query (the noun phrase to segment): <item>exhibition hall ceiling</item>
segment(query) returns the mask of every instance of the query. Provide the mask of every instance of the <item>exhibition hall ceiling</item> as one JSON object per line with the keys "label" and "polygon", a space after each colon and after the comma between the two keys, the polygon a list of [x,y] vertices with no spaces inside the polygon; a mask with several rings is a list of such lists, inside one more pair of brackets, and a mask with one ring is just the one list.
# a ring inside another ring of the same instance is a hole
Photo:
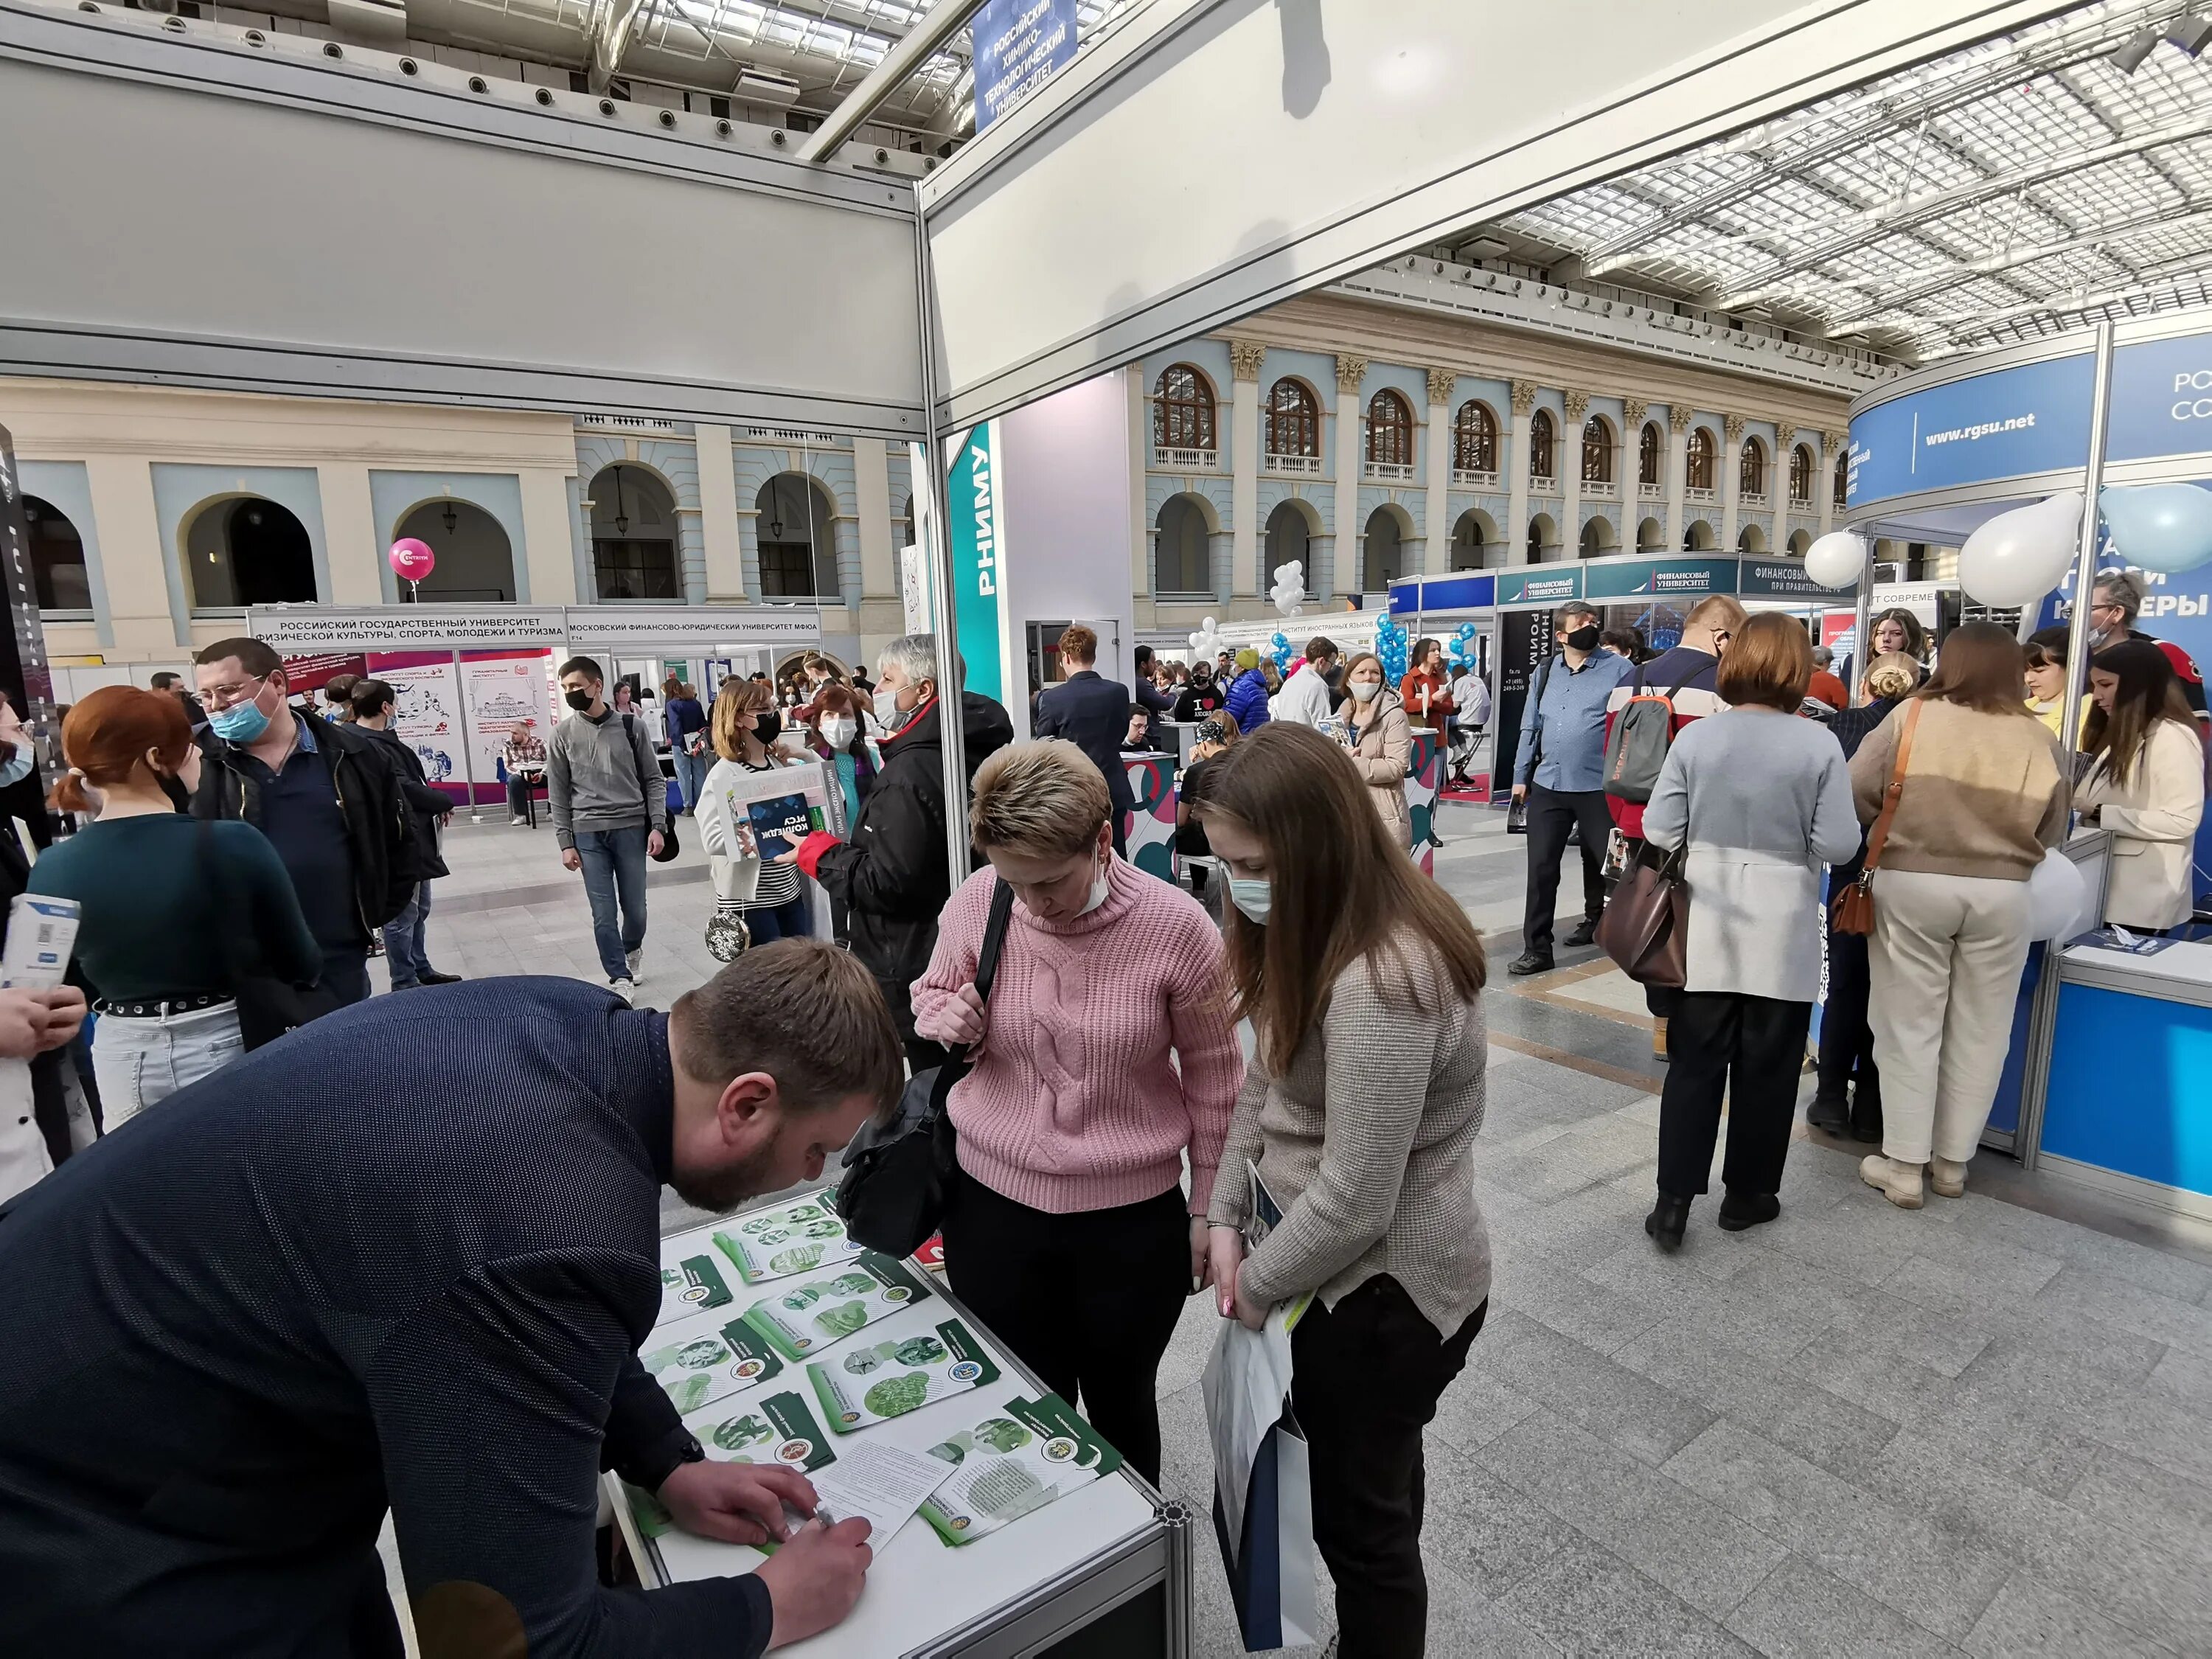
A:
{"label": "exhibition hall ceiling", "polygon": [[1540,265],[1565,277],[1679,295],[1702,307],[1920,361],[2039,337],[2109,317],[2118,320],[2207,303],[2212,282],[2212,0],[2129,3],[2109,0],[1893,76],[1738,135],[1465,232],[1453,245],[1471,257]]}

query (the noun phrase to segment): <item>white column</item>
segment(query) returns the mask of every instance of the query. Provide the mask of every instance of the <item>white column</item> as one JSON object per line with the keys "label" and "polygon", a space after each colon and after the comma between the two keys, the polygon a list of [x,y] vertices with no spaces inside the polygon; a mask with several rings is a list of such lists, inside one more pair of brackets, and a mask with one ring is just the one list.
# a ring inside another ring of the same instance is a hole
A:
{"label": "white column", "polygon": [[1847,468],[1847,435],[1844,432],[1824,431],[1820,435],[1823,447],[1821,463],[1815,487],[1819,495],[1820,527],[1823,534],[1833,527],[1836,475]]}
{"label": "white column", "polygon": [[1591,396],[1584,392],[1568,390],[1562,395],[1565,416],[1563,447],[1566,452],[1558,461],[1563,476],[1563,503],[1561,536],[1563,556],[1571,561],[1581,557],[1580,507],[1583,431]]}
{"label": "white column", "polygon": [[1132,594],[1140,599],[1149,599],[1152,594],[1151,555],[1155,527],[1146,509],[1148,471],[1152,462],[1151,404],[1141,366],[1133,364],[1126,369],[1129,428]]}
{"label": "white column", "polygon": [[576,571],[568,500],[569,475],[552,466],[526,469],[520,476],[521,508],[530,602],[538,605],[577,603]]}
{"label": "white column", "polygon": [[1791,466],[1798,429],[1778,420],[1775,425],[1775,436],[1767,492],[1773,515],[1769,551],[1786,554],[1791,528],[1790,521],[1796,509],[1790,493]]}
{"label": "white column", "polygon": [[[122,659],[173,659],[190,654],[193,645],[188,622],[181,631],[171,614],[167,582],[182,550],[163,544],[148,459],[136,454],[92,453],[85,458],[88,490],[99,536],[118,654]],[[184,590],[189,608],[189,581]]]}
{"label": "white column", "polygon": [[[854,486],[858,504],[862,598],[894,599],[900,594],[900,574],[892,532],[887,446],[882,439],[856,437],[854,441]],[[730,551],[734,560],[737,548],[734,483],[730,498]],[[713,516],[711,507],[708,517],[709,586],[714,589]],[[702,501],[706,498],[702,470]]]}
{"label": "white column", "polygon": [[1233,374],[1233,400],[1229,437],[1230,459],[1232,473],[1231,582],[1230,599],[1251,599],[1265,592],[1271,574],[1258,571],[1257,483],[1261,461],[1260,382],[1266,348],[1257,343],[1231,340],[1230,347]]}
{"label": "white column", "polygon": [[1449,569],[1452,529],[1449,495],[1452,458],[1451,400],[1457,381],[1454,371],[1432,368],[1426,373],[1429,399],[1425,441],[1426,447],[1425,550],[1418,568],[1426,574],[1442,574]]}
{"label": "white column", "polygon": [[1739,532],[1740,488],[1741,470],[1741,451],[1746,428],[1746,419],[1738,414],[1723,415],[1723,473],[1719,483],[1722,508],[1721,550],[1729,552],[1735,550]]}
{"label": "white column", "polygon": [[[695,425],[701,504],[701,527],[705,568],[708,603],[742,603],[746,598],[731,430],[726,424]],[[879,591],[869,568],[868,489],[879,484],[878,494],[888,495],[881,440],[863,440],[855,443],[855,480],[861,502],[864,592],[897,592],[896,575]],[[872,467],[861,453],[864,446],[872,450]]]}
{"label": "white column", "polygon": [[1645,401],[1628,397],[1623,400],[1620,450],[1614,471],[1616,492],[1620,507],[1620,549],[1626,553],[1638,550],[1641,524],[1645,515],[1640,475],[1641,433],[1649,412]]}
{"label": "white column", "polygon": [[1667,551],[1678,551],[1682,548],[1686,526],[1685,508],[1686,503],[1688,432],[1692,421],[1692,411],[1686,404],[1674,403],[1668,405],[1669,443],[1668,462]]}
{"label": "white column", "polygon": [[1515,566],[1528,562],[1527,547],[1530,493],[1530,426],[1539,386],[1534,381],[1516,380],[1510,383],[1511,422],[1509,457],[1509,520],[1504,533],[1508,539],[1507,564]]}
{"label": "white column", "polygon": [[[367,465],[332,463],[318,465],[317,472],[331,590],[325,598],[329,604],[378,605],[384,603],[381,581],[385,550],[378,545],[368,471]],[[111,592],[116,591],[110,575]]]}
{"label": "white column", "polygon": [[1358,593],[1362,592],[1364,546],[1359,507],[1363,453],[1361,393],[1368,362],[1364,356],[1340,354],[1335,360],[1338,387],[1333,524],[1334,541],[1331,581],[1328,590],[1315,589],[1324,601],[1338,593]]}

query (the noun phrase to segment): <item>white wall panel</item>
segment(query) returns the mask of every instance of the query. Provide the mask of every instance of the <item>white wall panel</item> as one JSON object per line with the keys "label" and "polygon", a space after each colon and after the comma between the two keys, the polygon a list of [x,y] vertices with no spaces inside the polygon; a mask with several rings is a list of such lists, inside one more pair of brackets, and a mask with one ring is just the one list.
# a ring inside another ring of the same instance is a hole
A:
{"label": "white wall panel", "polygon": [[1653,160],[2067,7],[2045,0],[1554,0],[1535,6],[1452,0],[1152,0],[921,185],[941,322],[945,423],[964,426],[1064,385],[1419,246],[1450,230]]}
{"label": "white wall panel", "polygon": [[526,104],[520,87],[488,100],[451,88],[114,21],[0,3],[0,155],[14,158],[0,173],[0,373],[76,374],[246,389],[787,422],[909,436],[921,425],[912,186],[757,155],[696,135],[651,133]]}

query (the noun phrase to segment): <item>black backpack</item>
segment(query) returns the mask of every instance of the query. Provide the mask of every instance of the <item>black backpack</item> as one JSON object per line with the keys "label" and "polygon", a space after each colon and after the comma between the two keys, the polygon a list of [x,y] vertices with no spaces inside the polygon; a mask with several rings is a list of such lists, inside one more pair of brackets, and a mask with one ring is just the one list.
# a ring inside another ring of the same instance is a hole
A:
{"label": "black backpack", "polygon": [[1645,694],[1643,667],[1637,668],[1631,698],[1616,716],[1607,738],[1604,757],[1604,793],[1614,798],[1639,805],[1649,802],[1674,737],[1674,699],[1699,670],[1695,667],[1681,677],[1664,696]]}

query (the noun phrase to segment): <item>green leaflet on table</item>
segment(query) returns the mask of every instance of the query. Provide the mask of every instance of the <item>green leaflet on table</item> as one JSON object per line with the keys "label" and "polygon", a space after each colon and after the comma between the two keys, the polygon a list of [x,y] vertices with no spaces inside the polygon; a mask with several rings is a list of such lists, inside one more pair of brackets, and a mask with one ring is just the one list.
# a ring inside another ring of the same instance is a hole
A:
{"label": "green leaflet on table", "polygon": [[956,1465],[955,1471],[918,1511],[947,1544],[957,1547],[975,1540],[1120,1468],[1121,1460],[1058,1395],[1048,1395],[1036,1401],[1012,1400],[981,1420],[929,1449],[930,1454]]}
{"label": "green leaflet on table", "polygon": [[844,1224],[835,1211],[831,1189],[825,1189],[799,1201],[755,1212],[736,1218],[712,1235],[714,1243],[734,1266],[747,1285],[836,1266],[860,1255],[864,1248],[847,1236]]}
{"label": "green leaflet on table", "polygon": [[687,1413],[771,1380],[784,1369],[784,1358],[767,1338],[742,1317],[717,1324],[713,1318],[703,1318],[663,1328],[661,1344],[641,1353],[641,1363],[657,1380],[679,1413]]}
{"label": "green leaflet on table", "polygon": [[[805,1368],[830,1429],[839,1435],[909,1413],[927,1404],[997,1381],[1000,1372],[988,1352],[960,1321],[949,1320],[928,1334],[890,1340],[851,1352],[838,1360],[813,1362]],[[897,1357],[903,1351],[913,1358],[902,1360]],[[863,1358],[873,1363],[856,1365]]]}
{"label": "green leaflet on table", "polygon": [[744,1315],[745,1321],[784,1357],[796,1362],[931,1296],[929,1289],[897,1261],[866,1252],[831,1276],[800,1281],[770,1292]]}
{"label": "green leaflet on table", "polygon": [[702,1251],[672,1266],[665,1264],[661,1268],[662,1301],[657,1322],[665,1322],[727,1305],[733,1297],[711,1255]]}
{"label": "green leaflet on table", "polygon": [[655,1495],[638,1486],[624,1481],[623,1489],[629,1502],[633,1517],[640,1536],[646,1540],[657,1539],[673,1528],[675,1523],[672,1514]]}
{"label": "green leaflet on table", "polygon": [[823,1432],[806,1400],[799,1392],[788,1390],[770,1395],[756,1392],[721,1402],[708,1411],[688,1417],[684,1422],[713,1461],[781,1465],[811,1474],[836,1461],[830,1437]]}

